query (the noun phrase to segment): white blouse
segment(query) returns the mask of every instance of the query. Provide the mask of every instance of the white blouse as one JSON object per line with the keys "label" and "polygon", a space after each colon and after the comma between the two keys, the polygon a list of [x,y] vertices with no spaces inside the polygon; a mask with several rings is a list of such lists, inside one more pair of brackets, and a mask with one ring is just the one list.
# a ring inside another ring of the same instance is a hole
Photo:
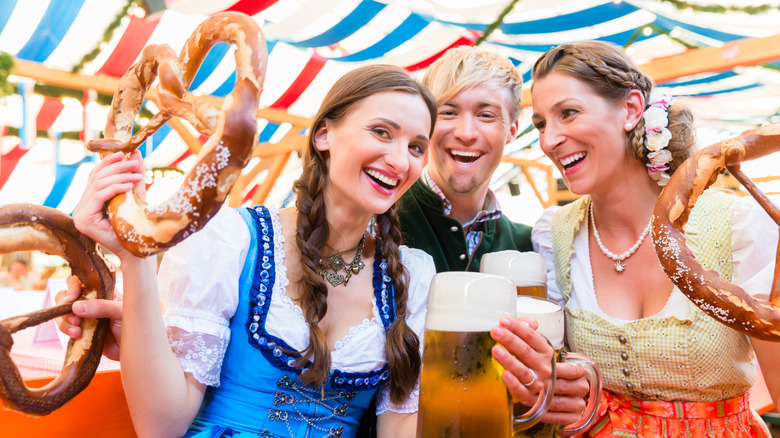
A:
{"label": "white blouse", "polygon": [[[190,372],[199,382],[218,387],[222,362],[230,337],[229,323],[237,309],[239,297],[239,281],[250,244],[250,232],[244,219],[236,209],[222,209],[204,228],[167,252],[161,264],[158,276],[158,283],[165,311],[165,319],[169,340],[185,372]],[[295,349],[302,350],[309,344],[309,331],[301,309],[285,294],[289,282],[286,273],[283,235],[277,211],[271,210],[274,231],[276,278],[265,328],[270,334],[282,338]],[[381,368],[385,362],[385,331],[375,300],[373,306],[373,318],[350,328],[346,336],[335,343],[331,356],[332,368],[347,372],[367,372]],[[434,260],[421,250],[400,246],[401,260],[408,271],[410,280],[406,322],[420,339],[421,353],[429,284],[435,272]],[[401,406],[389,402],[389,384],[380,389],[376,415],[388,410],[404,413],[417,411],[418,388]]]}
{"label": "white blouse", "polygon": [[[752,197],[742,197],[735,203],[732,221],[731,243],[733,264],[733,275],[732,282],[754,296],[769,294],[774,274],[775,260],[778,241],[778,227]],[[588,243],[590,228],[586,223],[576,231],[573,244],[575,249],[571,262],[571,272],[572,288],[568,305],[593,312],[618,325],[630,322],[612,317],[604,313],[598,305],[595,293]],[[551,222],[553,214],[559,207],[552,207],[545,210],[533,228],[532,239],[534,250],[545,257],[548,275],[548,297],[552,300],[564,305],[564,298],[556,282],[552,246]],[[660,318],[673,316],[681,320],[690,320],[690,310],[688,298],[676,286],[664,308],[655,316]]]}

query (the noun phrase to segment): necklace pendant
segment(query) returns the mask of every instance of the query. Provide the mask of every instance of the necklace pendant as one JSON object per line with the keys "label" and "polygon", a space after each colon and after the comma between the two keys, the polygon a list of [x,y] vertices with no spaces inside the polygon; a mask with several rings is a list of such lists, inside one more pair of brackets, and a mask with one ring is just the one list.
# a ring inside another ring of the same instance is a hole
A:
{"label": "necklace pendant", "polygon": [[625,264],[624,264],[620,261],[616,261],[615,266],[614,265],[616,272],[621,273],[625,270]]}
{"label": "necklace pendant", "polygon": [[339,254],[330,257],[330,266],[332,270],[337,271],[341,269],[344,265],[345,264],[343,259],[341,255]]}
{"label": "necklace pendant", "polygon": [[345,281],[345,279],[343,275],[338,273],[332,272],[327,272],[325,276],[325,279],[334,287],[335,287],[339,285]]}

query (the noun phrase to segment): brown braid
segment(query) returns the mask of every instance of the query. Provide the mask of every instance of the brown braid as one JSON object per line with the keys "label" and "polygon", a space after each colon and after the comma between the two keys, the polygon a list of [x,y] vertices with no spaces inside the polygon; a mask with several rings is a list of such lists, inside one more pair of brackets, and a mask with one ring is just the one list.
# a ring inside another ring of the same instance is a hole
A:
{"label": "brown braid", "polygon": [[[379,93],[388,92],[403,92],[419,96],[428,108],[431,119],[431,136],[436,118],[436,103],[431,93],[398,67],[382,65],[371,65],[351,71],[336,82],[323,100],[309,133],[308,144],[302,158],[303,164],[302,176],[293,184],[296,197],[297,217],[296,244],[301,253],[301,306],[309,326],[310,343],[296,362],[297,368],[309,367],[300,377],[304,383],[316,387],[326,383],[330,373],[331,359],[327,339],[317,323],[327,314],[327,287],[319,272],[320,251],[325,247],[330,231],[326,218],[325,194],[329,179],[327,153],[321,153],[315,146],[314,135],[325,121],[337,125],[343,121],[357,102]],[[420,371],[419,342],[413,332],[406,326],[404,318],[397,318],[388,333],[387,346],[388,367],[392,377],[391,400],[399,402],[407,396],[416,382]],[[408,275],[404,275],[399,253],[400,231],[394,207],[377,218],[378,240],[388,264],[388,271],[396,291],[396,308],[399,315],[405,315],[408,289]]]}
{"label": "brown braid", "polygon": [[[595,92],[611,102],[620,102],[626,99],[632,89],[636,89],[641,92],[647,105],[653,86],[653,81],[638,68],[628,57],[620,46],[601,41],[586,41],[561,45],[550,50],[537,60],[533,69],[533,80],[538,80],[555,71],[570,75],[587,83]],[[694,141],[693,116],[689,109],[677,104],[668,107],[668,117],[669,123],[667,127],[673,136],[666,149],[672,153],[669,175],[692,153]],[[628,135],[627,146],[633,156],[644,164],[649,164],[648,151],[645,147],[645,128],[644,117],[639,122]]]}
{"label": "brown braid", "polygon": [[391,208],[387,212],[376,217],[376,233],[381,244],[381,250],[387,262],[387,272],[392,281],[395,297],[396,317],[387,334],[386,353],[391,380],[390,393],[392,403],[400,403],[406,399],[413,388],[419,375],[421,364],[421,360],[419,352],[419,339],[406,323],[406,319],[409,275],[401,262],[398,244],[401,240],[401,234],[399,220],[395,208]]}
{"label": "brown braid", "polygon": [[297,367],[302,368],[311,362],[309,369],[300,376],[304,383],[314,386],[322,385],[329,374],[331,361],[327,339],[318,324],[327,311],[327,287],[319,272],[318,262],[320,257],[320,250],[325,246],[329,233],[329,227],[325,218],[324,183],[327,179],[327,171],[321,159],[310,157],[311,152],[307,149],[304,153],[303,161],[305,165],[302,176],[293,184],[296,193],[297,221],[296,244],[301,252],[302,275],[300,280],[302,285],[301,304],[309,329],[310,343],[296,362]]}

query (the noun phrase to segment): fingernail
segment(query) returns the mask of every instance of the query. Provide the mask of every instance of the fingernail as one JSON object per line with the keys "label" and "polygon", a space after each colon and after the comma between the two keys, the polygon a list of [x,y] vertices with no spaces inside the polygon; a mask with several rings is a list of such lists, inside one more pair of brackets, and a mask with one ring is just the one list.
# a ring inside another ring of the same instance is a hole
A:
{"label": "fingernail", "polygon": [[78,301],[74,303],[73,302],[72,308],[74,313],[80,313],[86,311],[86,305],[87,304],[82,301]]}
{"label": "fingernail", "polygon": [[494,330],[494,334],[497,336],[502,336],[505,334],[505,330],[503,328],[499,327],[495,327]]}
{"label": "fingernail", "polygon": [[503,348],[497,348],[493,350],[493,356],[499,358],[504,356],[505,354],[505,352]]}

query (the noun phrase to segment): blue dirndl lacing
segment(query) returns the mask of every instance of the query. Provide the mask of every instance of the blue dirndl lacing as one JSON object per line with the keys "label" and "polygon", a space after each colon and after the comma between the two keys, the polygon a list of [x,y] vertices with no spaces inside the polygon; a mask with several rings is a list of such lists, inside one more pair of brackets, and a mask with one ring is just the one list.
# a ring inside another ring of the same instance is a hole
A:
{"label": "blue dirndl lacing", "polygon": [[[303,371],[294,364],[302,356],[284,340],[267,332],[265,328],[265,324],[271,301],[273,287],[275,283],[274,234],[271,214],[265,206],[257,206],[248,210],[255,224],[258,246],[255,273],[252,286],[249,291],[249,312],[246,327],[250,344],[261,351],[266,359],[277,368],[298,374]],[[386,332],[395,319],[394,290],[387,272],[387,263],[377,243],[373,267],[373,285],[376,302],[383,325]],[[348,391],[372,390],[390,378],[386,363],[382,368],[367,373],[333,370],[330,377],[332,387]]]}

